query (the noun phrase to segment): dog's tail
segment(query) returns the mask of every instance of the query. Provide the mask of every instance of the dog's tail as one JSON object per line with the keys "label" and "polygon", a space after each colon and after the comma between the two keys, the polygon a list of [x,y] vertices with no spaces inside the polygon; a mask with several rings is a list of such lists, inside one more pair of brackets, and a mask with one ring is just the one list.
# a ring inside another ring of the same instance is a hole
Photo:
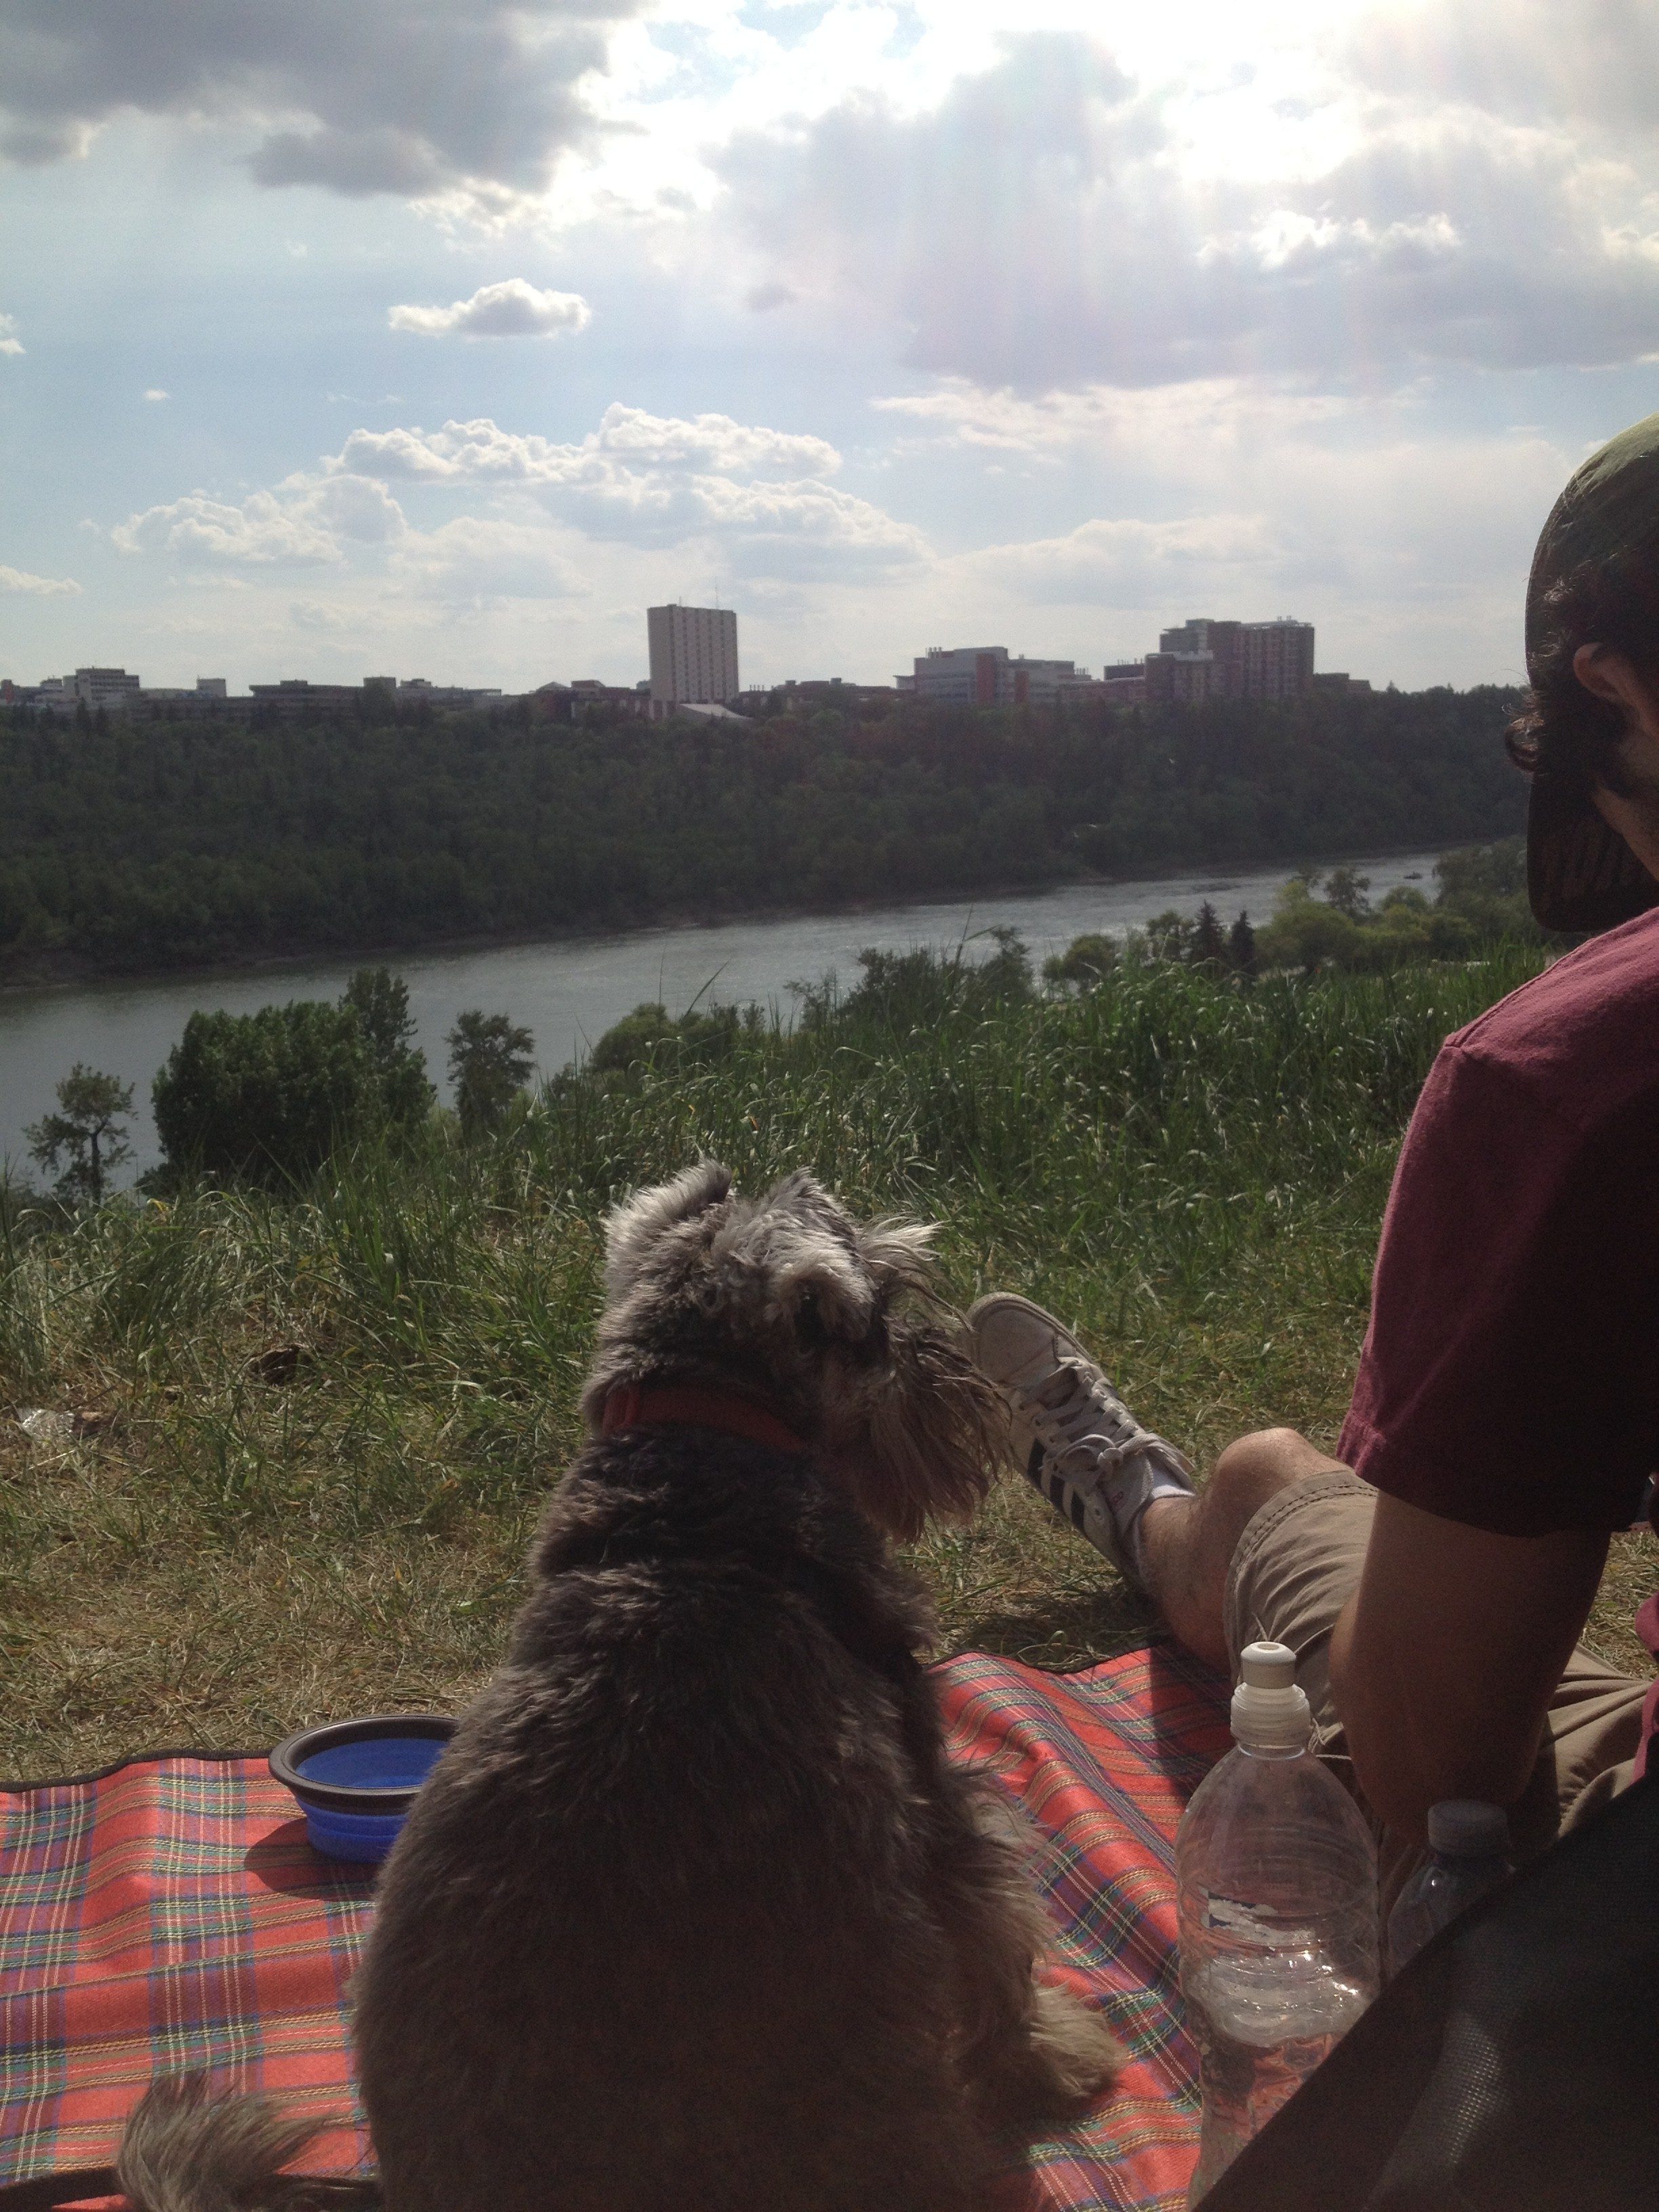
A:
{"label": "dog's tail", "polygon": [[164,2077],[151,2086],[129,2119],[117,2160],[117,2176],[134,2212],[356,2212],[381,2206],[379,2181],[290,2175],[283,2172],[321,2131],[315,2124],[294,2121],[265,2096],[214,2094],[204,2074]]}

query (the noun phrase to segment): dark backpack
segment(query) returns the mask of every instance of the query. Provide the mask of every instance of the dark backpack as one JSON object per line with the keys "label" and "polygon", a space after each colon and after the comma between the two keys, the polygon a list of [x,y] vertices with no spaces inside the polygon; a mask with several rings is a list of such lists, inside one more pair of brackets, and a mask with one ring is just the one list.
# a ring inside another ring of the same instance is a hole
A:
{"label": "dark backpack", "polygon": [[1205,2212],[1652,2212],[1659,2206],[1659,1776],[1637,1784],[1440,1933],[1396,1979],[1203,2200]]}

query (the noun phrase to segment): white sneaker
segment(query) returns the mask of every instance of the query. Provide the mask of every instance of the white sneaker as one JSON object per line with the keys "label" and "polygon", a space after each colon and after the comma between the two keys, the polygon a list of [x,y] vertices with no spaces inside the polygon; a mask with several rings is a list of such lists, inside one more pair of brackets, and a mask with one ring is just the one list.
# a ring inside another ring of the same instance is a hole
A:
{"label": "white sneaker", "polygon": [[1139,1583],[1139,1522],[1154,1498],[1196,1495],[1189,1462],[1166,1440],[1140,1425],[1080,1343],[1052,1316],[1018,1294],[997,1293],[979,1300],[966,1316],[974,1357],[1008,1401],[1014,1449],[1028,1479],[1121,1573]]}

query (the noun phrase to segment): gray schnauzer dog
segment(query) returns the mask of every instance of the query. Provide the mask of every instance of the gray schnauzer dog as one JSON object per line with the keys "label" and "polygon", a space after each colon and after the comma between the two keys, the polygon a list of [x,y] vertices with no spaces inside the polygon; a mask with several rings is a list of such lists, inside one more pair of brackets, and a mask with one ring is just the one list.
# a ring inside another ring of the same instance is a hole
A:
{"label": "gray schnauzer dog", "polygon": [[623,1206],[609,1223],[606,1307],[583,1406],[590,1434],[542,1522],[506,1662],[464,1717],[389,1858],[356,1999],[356,2049],[380,2179],[319,2185],[275,2176],[304,2141],[258,2100],[211,2100],[198,2080],[160,2085],[133,2119],[119,2171],[143,2212],[248,2212],[378,2202],[392,2212],[990,2212],[1031,2142],[1085,2111],[1121,2062],[1117,2045],[1082,2001],[1038,1976],[1049,1933],[1013,1840],[975,1783],[947,1765],[933,1692],[917,1660],[931,1635],[927,1601],[888,1547],[981,1501],[1000,1449],[1000,1407],[932,1291],[925,1227],[857,1224],[805,1172],[749,1201],[709,1163]]}

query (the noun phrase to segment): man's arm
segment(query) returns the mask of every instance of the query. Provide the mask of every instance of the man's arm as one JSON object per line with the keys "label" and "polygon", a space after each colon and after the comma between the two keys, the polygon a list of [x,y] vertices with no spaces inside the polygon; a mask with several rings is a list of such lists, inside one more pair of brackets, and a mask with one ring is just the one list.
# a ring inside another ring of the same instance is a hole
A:
{"label": "man's arm", "polygon": [[1331,1647],[1331,1686],[1361,1787],[1370,1807],[1395,1832],[1422,1841],[1428,1808],[1443,1798],[1463,1796],[1508,1805],[1521,1796],[1535,1761],[1547,1707],[1595,1598],[1609,1541],[1603,1530],[1566,1530],[1536,1537],[1504,1536],[1455,1522],[1381,1494],[1358,1588],[1338,1621]]}

